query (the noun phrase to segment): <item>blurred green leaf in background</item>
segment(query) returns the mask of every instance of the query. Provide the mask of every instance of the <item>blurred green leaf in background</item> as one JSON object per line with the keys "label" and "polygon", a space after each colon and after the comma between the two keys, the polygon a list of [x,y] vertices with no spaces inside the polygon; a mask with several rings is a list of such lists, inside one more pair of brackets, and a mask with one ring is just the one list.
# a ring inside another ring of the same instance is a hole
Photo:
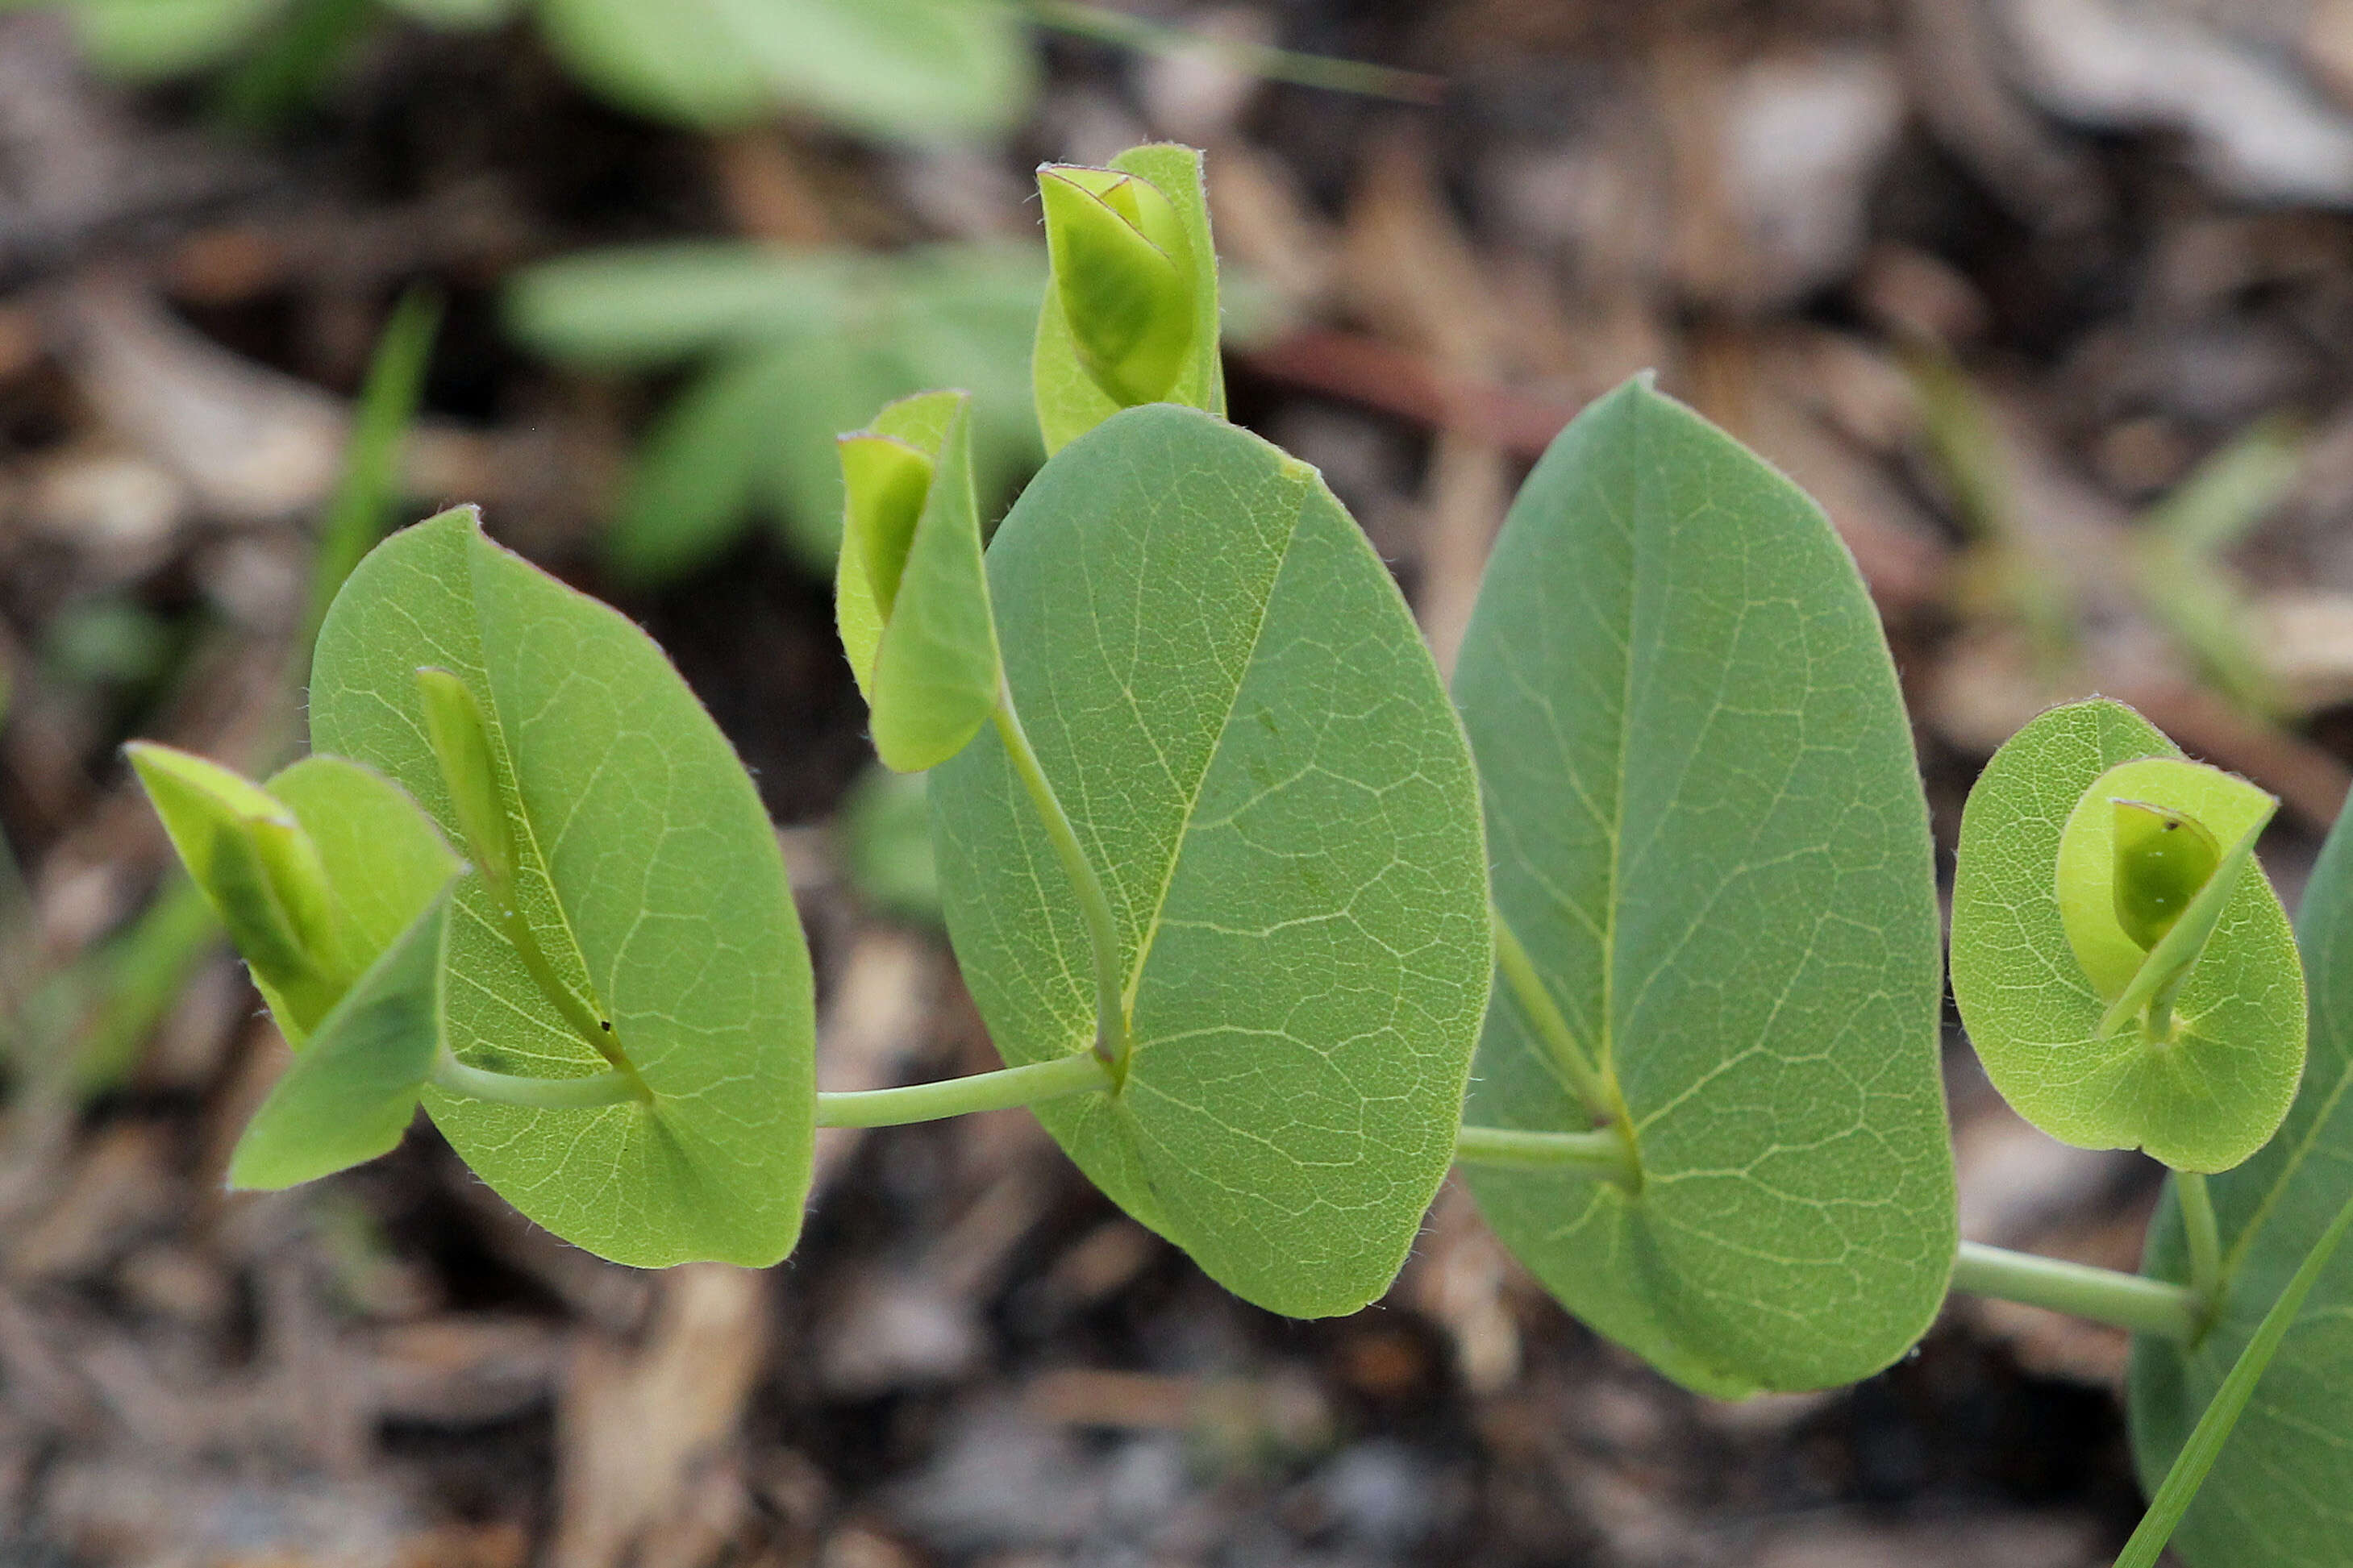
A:
{"label": "blurred green leaf in background", "polygon": [[510,326],[526,345],[554,361],[594,371],[646,371],[691,363],[693,377],[648,432],[607,539],[610,565],[638,583],[660,581],[702,565],[731,544],[755,516],[772,521],[790,552],[814,571],[831,574],[843,507],[834,436],[863,426],[880,405],[926,387],[956,386],[973,393],[973,458],[985,516],[1044,458],[1030,412],[1027,348],[1046,280],[1043,249],[1011,245],[943,244],[881,257],[848,249],[790,250],[706,241],[617,248],[567,257],[525,270],[509,285]]}

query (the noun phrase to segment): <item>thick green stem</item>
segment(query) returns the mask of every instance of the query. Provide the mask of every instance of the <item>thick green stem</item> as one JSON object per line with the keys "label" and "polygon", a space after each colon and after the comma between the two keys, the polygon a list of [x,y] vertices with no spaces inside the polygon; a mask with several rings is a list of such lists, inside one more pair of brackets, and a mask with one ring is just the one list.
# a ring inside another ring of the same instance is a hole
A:
{"label": "thick green stem", "polygon": [[1465,1125],[1458,1131],[1456,1163],[1526,1170],[1563,1170],[1615,1183],[1631,1192],[1639,1185],[1639,1174],[1626,1142],[1613,1128],[1588,1131],[1552,1132]]}
{"label": "thick green stem", "polygon": [[816,1122],[821,1127],[868,1128],[906,1124],[1041,1102],[1112,1085],[1108,1068],[1090,1050],[1053,1060],[918,1085],[871,1091],[818,1093]]}
{"label": "thick green stem", "polygon": [[2010,1251],[1965,1241],[1960,1246],[1952,1281],[1953,1289],[2054,1310],[2142,1333],[2154,1334],[2187,1342],[2197,1335],[2200,1318],[2198,1300],[2189,1289],[2137,1275]]}
{"label": "thick green stem", "polygon": [[1097,993],[1097,1030],[1093,1051],[1109,1070],[1113,1089],[1124,1083],[1133,1040],[1125,1006],[1117,929],[1104,889],[1040,764],[1018,719],[1008,683],[1000,673],[997,702],[992,716],[997,732],[1038,813],[1080,902],[1090,934]]}
{"label": "thick green stem", "polygon": [[2176,1194],[2184,1226],[2190,1268],[2189,1290],[2198,1302],[2200,1331],[2219,1315],[2222,1301],[2223,1271],[2218,1223],[2204,1174],[2179,1170],[2175,1173]]}
{"label": "thick green stem", "polygon": [[624,1103],[650,1101],[650,1093],[637,1074],[616,1069],[577,1078],[548,1079],[521,1077],[471,1067],[457,1059],[445,1045],[437,1058],[429,1082],[446,1091],[488,1100],[535,1109],[564,1110],[592,1109]]}

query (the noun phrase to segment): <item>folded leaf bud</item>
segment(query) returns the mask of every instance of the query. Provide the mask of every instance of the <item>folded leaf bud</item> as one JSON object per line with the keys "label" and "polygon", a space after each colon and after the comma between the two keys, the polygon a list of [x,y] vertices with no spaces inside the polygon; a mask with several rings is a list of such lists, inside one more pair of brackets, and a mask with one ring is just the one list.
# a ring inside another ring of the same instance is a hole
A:
{"label": "folded leaf bud", "polygon": [[1104,394],[1125,407],[1162,400],[1176,387],[1193,342],[1198,263],[1175,206],[1159,187],[1138,176],[1109,170],[1047,164],[1039,174],[1052,278],[1080,362]]}
{"label": "folded leaf bud", "polygon": [[512,887],[517,861],[511,827],[496,783],[496,772],[484,720],[473,693],[459,677],[442,668],[424,668],[417,671],[428,742],[434,752],[468,853],[487,881],[499,889]]}
{"label": "folded leaf bud", "polygon": [[2171,930],[2221,862],[2221,848],[2211,832],[2196,818],[2173,808],[2134,800],[2113,799],[2114,871],[2113,896],[2116,918],[2126,935],[2144,950],[2152,949]]}
{"label": "folded leaf bud", "polygon": [[310,994],[338,985],[332,896],[316,847],[288,805],[233,772],[193,754],[149,742],[133,742],[127,750],[134,769],[187,869],[258,975],[280,992],[305,994],[305,1012],[323,1012],[332,995]]}
{"label": "folded leaf bud", "polygon": [[933,458],[909,443],[889,435],[861,432],[838,438],[847,498],[845,549],[858,549],[879,614],[887,621],[895,605],[907,557],[935,471]]}

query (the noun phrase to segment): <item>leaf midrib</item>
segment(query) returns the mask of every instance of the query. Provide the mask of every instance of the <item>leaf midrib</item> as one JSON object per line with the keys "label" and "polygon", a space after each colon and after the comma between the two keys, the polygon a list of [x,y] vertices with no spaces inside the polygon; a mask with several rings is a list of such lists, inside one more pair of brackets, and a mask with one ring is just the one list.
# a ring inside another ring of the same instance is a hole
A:
{"label": "leaf midrib", "polygon": [[1222,745],[1260,649],[1282,575],[1296,542],[1314,484],[1306,475],[1285,473],[1282,477],[1296,488],[1297,500],[1282,546],[1267,578],[1268,586],[1219,723],[1185,803],[1180,820],[1130,972],[1123,984],[1121,1005],[1131,1038],[1135,999],[1164,918],[1166,902],[1191,833],[1200,796],[1222,751]]}

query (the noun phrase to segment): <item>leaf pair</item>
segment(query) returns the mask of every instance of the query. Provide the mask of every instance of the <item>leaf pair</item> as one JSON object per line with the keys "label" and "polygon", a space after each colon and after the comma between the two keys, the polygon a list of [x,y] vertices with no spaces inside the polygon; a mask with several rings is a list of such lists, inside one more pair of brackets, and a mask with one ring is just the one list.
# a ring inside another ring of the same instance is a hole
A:
{"label": "leaf pair", "polygon": [[2047,711],[2009,741],[1985,768],[1964,812],[1953,899],[1951,971],[1955,996],[1989,1079],[2023,1117],[2058,1139],[2084,1147],[2139,1147],[2175,1169],[2213,1173],[2237,1164],[2271,1139],[2295,1096],[2306,1049],[2302,972],[2285,917],[2266,879],[2248,870],[2254,838],[2277,804],[2246,782],[2184,760],[2168,740],[2124,705],[2096,699]]}
{"label": "leaf pair", "polygon": [[923,394],[884,408],[869,429],[839,438],[847,504],[843,542],[837,564],[837,619],[845,651],[871,711],[873,739],[881,760],[896,772],[915,773],[935,766],[961,750],[987,721],[998,696],[999,658],[970,465],[970,398],[961,393]]}
{"label": "leaf pair", "polygon": [[1037,417],[1050,454],[1122,409],[1155,402],[1173,402],[1222,416],[1225,412],[1217,269],[1198,152],[1172,144],[1147,144],[1119,153],[1105,169],[1046,164],[1039,173],[1051,273],[1032,354]]}
{"label": "leaf pair", "polygon": [[237,942],[298,1058],[241,1138],[228,1173],[232,1187],[277,1187],[315,1178],[388,1151],[408,1125],[438,1047],[438,963],[448,889],[461,868],[436,829],[402,789],[371,769],[333,757],[308,757],[257,786],[214,764],[161,746],[132,746],[133,763],[192,876]]}
{"label": "leaf pair", "polygon": [[[425,1105],[462,1157],[503,1196],[546,1228],[600,1255],[643,1267],[703,1258],[762,1265],[785,1256],[797,1235],[814,1137],[813,1017],[808,961],[772,828],[742,764],[659,650],[628,621],[491,544],[464,508],[397,533],[362,562],[337,599],[320,635],[310,704],[315,747],[376,767],[413,795],[446,835],[486,860],[455,884],[432,961],[434,1036],[466,1068],[565,1080],[607,1072],[615,1056],[643,1081],[646,1098],[584,1109],[543,1110],[425,1089]],[[450,745],[452,708],[463,708],[479,742]],[[381,869],[382,848],[364,839],[351,846],[357,866]],[[379,1062],[347,1078],[353,1096],[391,1070]],[[379,965],[427,962],[406,944]],[[447,770],[442,755],[471,748],[475,762]],[[390,1029],[385,1007],[354,1027]],[[421,668],[448,672],[421,689]]]}

